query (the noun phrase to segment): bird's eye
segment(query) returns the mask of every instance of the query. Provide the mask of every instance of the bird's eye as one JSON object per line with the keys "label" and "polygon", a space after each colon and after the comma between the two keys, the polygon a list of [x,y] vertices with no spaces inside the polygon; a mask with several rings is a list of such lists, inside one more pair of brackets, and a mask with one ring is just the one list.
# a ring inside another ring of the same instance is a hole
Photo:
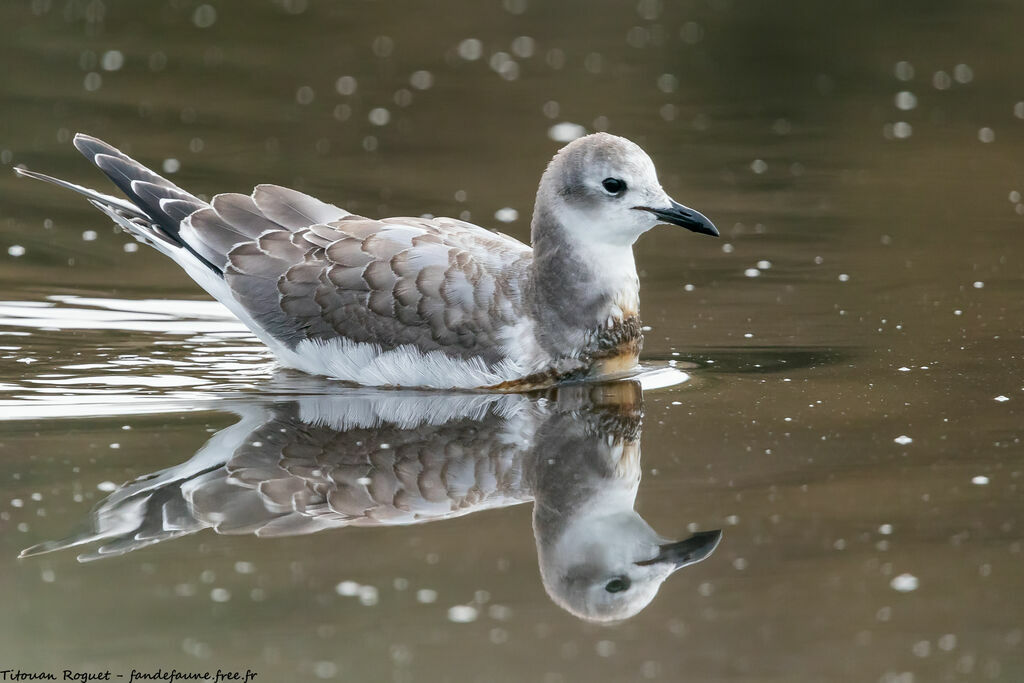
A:
{"label": "bird's eye", "polygon": [[611,580],[606,584],[605,589],[607,592],[612,593],[622,592],[630,587],[630,582],[628,578],[624,577],[619,577]]}
{"label": "bird's eye", "polygon": [[601,182],[603,187],[609,194],[618,195],[625,191],[626,188],[626,184],[623,180],[615,178],[607,178]]}

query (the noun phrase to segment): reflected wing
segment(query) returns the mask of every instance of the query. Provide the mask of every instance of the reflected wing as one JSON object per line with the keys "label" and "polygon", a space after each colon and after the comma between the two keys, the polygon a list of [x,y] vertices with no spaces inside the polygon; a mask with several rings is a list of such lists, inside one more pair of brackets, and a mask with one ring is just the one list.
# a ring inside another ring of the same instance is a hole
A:
{"label": "reflected wing", "polygon": [[102,541],[103,546],[78,558],[85,561],[123,553],[211,527],[220,533],[274,536],[305,534],[335,527],[414,524],[531,500],[531,494],[523,479],[522,457],[531,445],[536,413],[531,402],[523,396],[390,394],[386,392],[355,392],[341,397],[325,397],[241,410],[242,420],[214,435],[192,459],[178,466],[142,478],[119,489],[98,506],[84,531],[64,541],[42,543],[22,552],[26,556]]}

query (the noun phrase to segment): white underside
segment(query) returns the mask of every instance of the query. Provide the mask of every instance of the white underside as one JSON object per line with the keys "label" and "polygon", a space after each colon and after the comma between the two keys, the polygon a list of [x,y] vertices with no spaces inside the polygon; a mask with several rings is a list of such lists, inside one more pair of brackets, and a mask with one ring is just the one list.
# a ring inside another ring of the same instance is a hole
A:
{"label": "white underside", "polygon": [[303,340],[293,349],[274,350],[284,365],[314,374],[319,374],[367,386],[393,386],[447,389],[463,389],[487,387],[521,378],[525,374],[519,364],[507,358],[490,368],[481,358],[457,359],[439,351],[424,352],[409,344],[385,351],[375,344],[359,343],[343,338],[324,340]]}

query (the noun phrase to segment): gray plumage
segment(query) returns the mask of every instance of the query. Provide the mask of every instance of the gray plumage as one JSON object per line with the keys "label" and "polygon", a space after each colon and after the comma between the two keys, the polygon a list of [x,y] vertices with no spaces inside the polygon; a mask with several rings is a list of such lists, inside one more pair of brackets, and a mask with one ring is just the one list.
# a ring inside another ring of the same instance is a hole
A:
{"label": "gray plumage", "polygon": [[[272,185],[258,185],[251,195],[220,194],[207,204],[98,139],[76,134],[75,145],[131,199],[127,202],[57,179],[18,169],[21,174],[49,181],[81,193],[128,232],[174,259],[200,284],[251,328],[285,365],[362,384],[515,390],[539,387],[572,377],[617,375],[635,366],[641,345],[636,274],[630,245],[656,222],[675,222],[705,233],[714,229],[701,215],[672,202],[658,184],[652,163],[639,147],[623,139],[601,133],[571,143],[557,155],[543,175],[532,226],[534,249],[502,234],[451,218],[363,218],[294,190]],[[626,188],[613,194],[602,183],[612,176]]]}

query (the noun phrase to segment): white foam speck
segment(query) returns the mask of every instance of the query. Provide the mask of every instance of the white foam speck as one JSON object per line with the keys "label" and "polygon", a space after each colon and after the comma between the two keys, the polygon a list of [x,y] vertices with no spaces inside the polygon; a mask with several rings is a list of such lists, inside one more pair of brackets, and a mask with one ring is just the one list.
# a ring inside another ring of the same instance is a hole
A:
{"label": "white foam speck", "polygon": [[901,445],[905,445],[909,444],[913,442],[912,438],[906,435],[901,435],[895,438],[894,437],[894,442]]}
{"label": "white foam speck", "polygon": [[1008,396],[1002,395],[997,396],[993,399],[998,402],[1005,402],[1010,400]]}
{"label": "white foam speck", "polygon": [[919,582],[917,577],[908,573],[904,573],[895,577],[889,582],[892,589],[898,592],[910,592],[915,590],[918,588]]}
{"label": "white foam speck", "polygon": [[971,483],[975,485],[982,486],[989,485],[990,481],[989,477],[982,475],[978,475],[971,478]]}
{"label": "white foam speck", "polygon": [[497,220],[504,223],[508,223],[516,221],[519,217],[519,213],[516,209],[509,207],[505,207],[498,210],[494,215]]}
{"label": "white foam speck", "polygon": [[586,129],[581,125],[569,122],[561,122],[551,126],[548,130],[548,137],[557,142],[567,143],[580,137],[586,135]]}
{"label": "white foam speck", "polygon": [[478,615],[478,611],[475,607],[468,605],[455,605],[448,609],[448,620],[457,623],[469,623],[475,621]]}

